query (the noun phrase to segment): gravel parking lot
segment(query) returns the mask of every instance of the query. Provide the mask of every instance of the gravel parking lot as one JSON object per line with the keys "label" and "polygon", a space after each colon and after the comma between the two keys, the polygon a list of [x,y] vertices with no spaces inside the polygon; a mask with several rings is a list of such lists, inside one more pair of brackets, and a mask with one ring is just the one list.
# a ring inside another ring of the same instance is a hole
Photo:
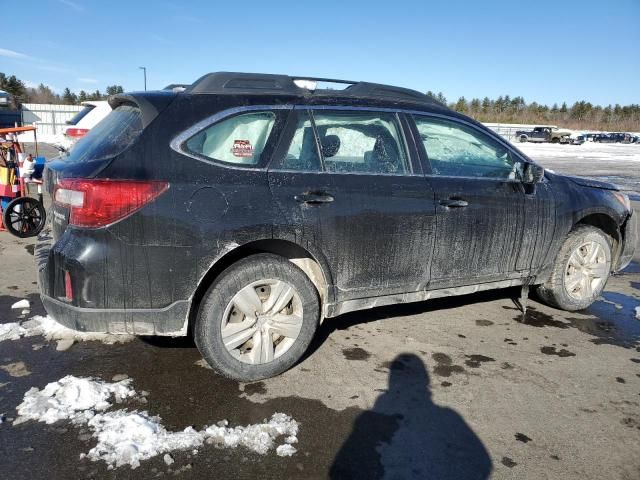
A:
{"label": "gravel parking lot", "polygon": [[[276,378],[245,385],[222,378],[204,366],[200,355],[190,339],[140,338],[108,346],[98,341],[58,342],[35,336],[0,342],[0,447],[3,461],[0,477],[15,479],[52,478],[151,478],[177,474],[183,478],[285,478],[582,479],[639,479],[640,471],[640,322],[635,309],[640,306],[640,251],[632,264],[622,273],[611,278],[601,299],[586,311],[569,314],[532,301],[525,321],[513,302],[520,290],[504,290],[359,312],[325,321],[306,358],[292,370]],[[86,423],[63,421],[49,424],[33,421],[15,424],[17,407],[31,387],[41,388],[68,375],[97,378],[109,382],[128,379],[139,394],[110,408],[143,411],[161,417],[163,428],[172,433],[192,426],[198,431],[225,419],[230,427],[257,424],[281,411],[300,423],[293,456],[279,456],[273,448],[265,454],[208,440],[195,448],[171,451],[143,461],[136,470],[127,465],[112,469],[106,461],[83,458],[97,443]],[[640,190],[640,145],[571,146],[526,144],[517,146],[554,171],[613,179],[635,196]],[[21,240],[0,232],[0,325],[44,314],[37,295],[33,240]],[[32,302],[28,313],[10,307],[23,298]],[[640,202],[633,201],[635,212],[640,215]]]}

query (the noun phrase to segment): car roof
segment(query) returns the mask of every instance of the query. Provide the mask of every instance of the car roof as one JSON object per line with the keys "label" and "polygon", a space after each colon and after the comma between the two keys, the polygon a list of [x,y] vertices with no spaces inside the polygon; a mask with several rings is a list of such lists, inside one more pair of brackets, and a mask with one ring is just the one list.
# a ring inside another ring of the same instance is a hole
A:
{"label": "car roof", "polygon": [[[366,99],[387,102],[395,102],[410,103],[423,106],[435,106],[443,108],[448,108],[432,97],[418,91],[406,88],[361,81],[353,81],[303,76],[232,72],[216,72],[204,75],[190,85],[185,87],[184,93],[195,95],[207,94],[258,95],[282,95],[321,99],[330,98],[335,100],[356,99]],[[348,85],[343,89],[312,89],[302,86],[311,82],[317,82]]]}

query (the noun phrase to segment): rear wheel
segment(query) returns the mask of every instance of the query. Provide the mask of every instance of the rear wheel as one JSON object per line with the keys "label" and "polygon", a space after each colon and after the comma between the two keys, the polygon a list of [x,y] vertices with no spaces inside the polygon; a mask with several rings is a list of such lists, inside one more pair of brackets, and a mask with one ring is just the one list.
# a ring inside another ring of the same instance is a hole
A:
{"label": "rear wheel", "polygon": [[600,230],[592,226],[584,225],[575,229],[569,234],[556,258],[552,273],[548,281],[538,287],[537,291],[541,299],[552,306],[569,311],[573,311],[585,309],[595,301],[603,290],[610,275],[612,258],[610,238]]}
{"label": "rear wheel", "polygon": [[246,382],[258,380],[278,375],[293,366],[306,351],[315,333],[319,320],[320,303],[316,289],[303,271],[282,257],[269,254],[259,254],[247,258],[228,268],[210,288],[203,299],[198,315],[194,332],[196,344],[210,366],[227,377]]}
{"label": "rear wheel", "polygon": [[3,222],[7,231],[15,236],[22,238],[32,237],[38,235],[46,223],[46,212],[41,202],[31,197],[18,197],[10,202],[5,209],[3,213]]}
{"label": "rear wheel", "polygon": [[523,135],[522,134],[519,138],[519,142],[522,143],[528,142],[526,141],[528,140],[527,136]]}

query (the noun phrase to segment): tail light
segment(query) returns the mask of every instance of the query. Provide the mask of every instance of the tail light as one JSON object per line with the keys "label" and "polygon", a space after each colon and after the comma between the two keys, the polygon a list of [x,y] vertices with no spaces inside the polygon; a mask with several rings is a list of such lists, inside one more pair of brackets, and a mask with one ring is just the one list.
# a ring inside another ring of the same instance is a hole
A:
{"label": "tail light", "polygon": [[152,201],[169,188],[169,183],[160,181],[146,181],[95,179],[61,179],[55,187],[53,198],[56,205],[70,208],[69,224],[81,227],[101,227],[115,222],[133,213]]}
{"label": "tail light", "polygon": [[65,133],[66,136],[73,138],[80,138],[86,135],[89,131],[89,129],[79,128],[68,128]]}
{"label": "tail light", "polygon": [[71,279],[70,274],[68,271],[64,271],[64,276],[65,296],[65,300],[70,301],[74,300],[73,299],[73,291]]}

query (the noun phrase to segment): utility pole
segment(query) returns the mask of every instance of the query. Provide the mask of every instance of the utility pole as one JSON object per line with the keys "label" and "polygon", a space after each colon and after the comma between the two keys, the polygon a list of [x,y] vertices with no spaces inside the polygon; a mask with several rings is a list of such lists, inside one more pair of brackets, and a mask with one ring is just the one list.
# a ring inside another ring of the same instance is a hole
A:
{"label": "utility pole", "polygon": [[142,66],[138,68],[143,70],[144,78],[144,89],[146,92],[147,88],[147,82],[146,71],[146,67]]}

